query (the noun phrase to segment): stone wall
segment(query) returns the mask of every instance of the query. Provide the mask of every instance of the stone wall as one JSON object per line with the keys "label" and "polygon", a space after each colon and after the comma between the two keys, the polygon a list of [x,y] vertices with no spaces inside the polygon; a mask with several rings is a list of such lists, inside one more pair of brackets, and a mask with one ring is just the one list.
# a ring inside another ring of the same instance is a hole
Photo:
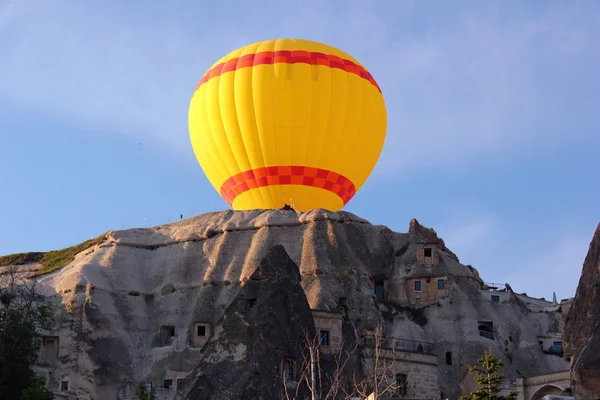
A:
{"label": "stone wall", "polygon": [[317,335],[319,336],[322,330],[328,332],[329,336],[329,345],[321,345],[321,351],[325,352],[334,353],[340,349],[342,344],[342,317],[341,313],[315,310],[311,310]]}
{"label": "stone wall", "polygon": [[570,375],[569,371],[562,371],[548,374],[517,378],[517,389],[518,393],[517,400],[541,400],[546,394],[558,395],[570,386]]}
{"label": "stone wall", "polygon": [[428,244],[424,245],[416,245],[417,253],[417,262],[422,265],[429,267],[435,266],[439,264],[439,260],[438,245],[434,244]]}
{"label": "stone wall", "polygon": [[[440,399],[440,392],[437,373],[438,369],[438,360],[435,355],[431,355],[400,351],[386,350],[380,350],[379,358],[384,360],[389,370],[386,375],[391,379],[395,380],[397,374],[403,374],[407,376],[406,393],[402,394],[400,398],[419,399]],[[375,363],[376,350],[372,348],[365,348],[363,351],[363,367],[367,376],[373,372]],[[387,398],[398,398],[391,396]],[[401,393],[396,393],[393,395],[398,395]]]}
{"label": "stone wall", "polygon": [[[429,276],[425,277],[421,277],[412,279],[405,279],[405,288],[409,303],[413,305],[423,305],[435,303],[435,301],[448,297],[448,296],[452,283],[448,278],[448,276]],[[438,280],[443,280],[444,289],[438,289]],[[417,291],[416,286],[416,282],[420,282],[420,291]]]}

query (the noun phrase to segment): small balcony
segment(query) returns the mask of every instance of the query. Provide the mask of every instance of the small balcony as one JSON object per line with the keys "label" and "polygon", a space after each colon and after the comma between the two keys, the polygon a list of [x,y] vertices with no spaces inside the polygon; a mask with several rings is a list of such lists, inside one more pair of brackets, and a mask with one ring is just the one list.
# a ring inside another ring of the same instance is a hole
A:
{"label": "small balcony", "polygon": [[496,292],[497,291],[504,292],[507,290],[505,284],[497,283],[485,282],[482,287],[481,290]]}
{"label": "small balcony", "polygon": [[558,356],[562,358],[564,356],[562,348],[561,350],[556,350],[553,348],[551,348],[547,350],[543,350],[544,355],[545,354]]}
{"label": "small balcony", "polygon": [[560,341],[555,341],[557,342],[553,342],[553,344],[547,348],[544,349],[543,344],[540,344],[540,348],[541,350],[544,354],[553,355],[561,357],[563,357],[563,349],[562,342]]}
{"label": "small balcony", "polygon": [[[388,336],[382,339],[381,348],[387,350],[391,350],[414,353],[434,355],[434,348],[433,343],[429,342],[411,340]],[[369,348],[375,348],[377,344],[376,337],[372,335],[366,335],[361,338],[362,346]]]}

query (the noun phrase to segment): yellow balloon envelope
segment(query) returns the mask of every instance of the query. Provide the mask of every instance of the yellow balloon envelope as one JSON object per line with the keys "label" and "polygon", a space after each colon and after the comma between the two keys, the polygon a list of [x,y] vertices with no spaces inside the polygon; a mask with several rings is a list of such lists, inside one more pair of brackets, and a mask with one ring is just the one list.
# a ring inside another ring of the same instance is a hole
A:
{"label": "yellow balloon envelope", "polygon": [[386,109],[380,88],[368,71],[356,60],[340,50],[318,42],[295,39],[280,39],[258,42],[233,51],[215,63],[201,79],[191,100],[189,111],[190,138],[196,156],[209,181],[227,202],[236,210],[280,208],[287,204],[301,211],[320,208],[336,211],[342,209],[366,181],[377,162],[385,140],[387,121]]}

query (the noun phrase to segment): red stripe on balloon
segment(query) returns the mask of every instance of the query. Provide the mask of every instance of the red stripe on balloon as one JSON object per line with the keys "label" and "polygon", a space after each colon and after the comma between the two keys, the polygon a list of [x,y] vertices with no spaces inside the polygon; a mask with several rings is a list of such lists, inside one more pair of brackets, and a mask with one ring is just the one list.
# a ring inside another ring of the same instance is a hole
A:
{"label": "red stripe on balloon", "polygon": [[323,169],[303,166],[274,166],[272,167],[264,167],[242,172],[231,177],[224,182],[220,189],[221,196],[231,205],[237,196],[251,189],[273,185],[300,185],[321,188],[334,193],[340,197],[345,206],[356,193],[356,189],[353,183],[343,175]]}
{"label": "red stripe on balloon", "polygon": [[317,52],[301,51],[289,51],[282,50],[278,51],[269,51],[249,54],[236,58],[231,59],[223,63],[217,65],[204,74],[197,86],[196,90],[203,84],[215,77],[217,77],[225,73],[235,71],[242,68],[268,64],[283,63],[293,64],[298,63],[305,63],[311,65],[323,65],[332,68],[340,69],[358,76],[370,82],[381,94],[381,89],[375,80],[366,69],[350,60],[336,56]]}

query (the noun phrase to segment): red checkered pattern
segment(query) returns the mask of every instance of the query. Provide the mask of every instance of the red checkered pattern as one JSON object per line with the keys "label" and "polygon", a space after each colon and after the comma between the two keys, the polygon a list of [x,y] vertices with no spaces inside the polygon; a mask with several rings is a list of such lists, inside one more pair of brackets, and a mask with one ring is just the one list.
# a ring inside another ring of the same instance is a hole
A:
{"label": "red checkered pattern", "polygon": [[227,72],[234,71],[241,68],[267,64],[284,63],[292,64],[297,63],[304,63],[312,65],[323,65],[343,70],[349,73],[353,73],[370,82],[381,94],[381,90],[376,81],[366,69],[350,60],[336,56],[317,52],[301,51],[289,51],[282,50],[274,52],[270,51],[251,54],[247,54],[241,57],[231,59],[212,68],[202,77],[196,88],[196,90],[204,83],[213,78],[221,75]]}
{"label": "red checkered pattern", "polygon": [[345,205],[349,202],[352,197],[356,194],[356,189],[353,183],[347,178],[342,175],[335,172],[317,168],[301,166],[274,166],[272,167],[264,167],[242,172],[227,179],[221,187],[220,192],[221,196],[231,205],[236,197],[242,193],[251,189],[272,185],[286,185],[291,184],[308,186],[320,188],[333,192],[340,197]]}

